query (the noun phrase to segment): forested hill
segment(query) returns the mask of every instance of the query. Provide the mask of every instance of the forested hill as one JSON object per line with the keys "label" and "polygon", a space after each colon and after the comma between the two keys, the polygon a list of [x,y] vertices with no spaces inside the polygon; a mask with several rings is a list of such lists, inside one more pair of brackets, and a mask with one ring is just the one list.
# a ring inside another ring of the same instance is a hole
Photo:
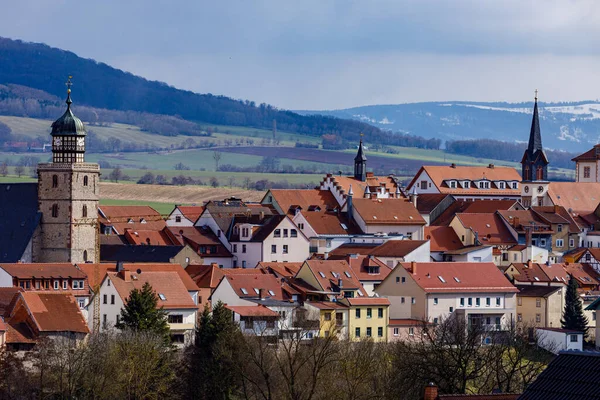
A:
{"label": "forested hill", "polygon": [[179,116],[186,120],[225,125],[232,125],[271,129],[275,119],[278,130],[314,136],[333,135],[333,142],[356,142],[361,131],[371,143],[395,144],[402,135],[395,135],[363,122],[318,115],[304,116],[265,104],[257,105],[250,101],[243,101],[210,94],[199,94],[171,87],[164,83],[147,80],[96,61],[82,58],[71,52],[49,47],[45,44],[29,43],[0,37],[0,84],[16,84],[40,90],[62,98],[65,91],[65,82],[67,75],[73,75],[75,82],[74,98],[77,103],[97,108]]}

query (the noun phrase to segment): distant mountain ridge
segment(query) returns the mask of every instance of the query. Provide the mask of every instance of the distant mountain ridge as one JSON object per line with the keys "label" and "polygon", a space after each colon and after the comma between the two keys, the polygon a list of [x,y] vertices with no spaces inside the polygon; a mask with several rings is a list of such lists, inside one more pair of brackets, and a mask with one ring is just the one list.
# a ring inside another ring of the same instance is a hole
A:
{"label": "distant mountain ridge", "polygon": [[375,140],[385,143],[392,135],[372,125],[354,120],[345,120],[328,116],[303,116],[287,110],[281,110],[266,104],[257,105],[253,102],[209,94],[199,94],[189,91],[177,89],[161,82],[151,81],[94,60],[82,58],[71,52],[36,43],[30,43],[0,37],[0,85],[14,84],[43,91],[64,99],[67,75],[74,75],[73,98],[76,104],[102,109],[139,112],[180,117],[188,121],[269,129],[273,127],[275,121],[278,130],[312,136],[337,135],[348,141],[358,141],[361,132]]}
{"label": "distant mountain ridge", "polygon": [[[302,115],[320,114],[334,116],[340,118],[348,118],[368,123],[383,129],[429,138],[438,138],[446,141],[472,139],[489,139],[520,143],[527,142],[531,123],[533,103],[520,103],[447,101],[449,102],[431,102],[389,105],[371,105],[338,110],[296,111]],[[600,141],[600,101],[582,101],[567,103],[538,103],[540,114],[543,144],[546,148],[575,152],[583,152]]]}

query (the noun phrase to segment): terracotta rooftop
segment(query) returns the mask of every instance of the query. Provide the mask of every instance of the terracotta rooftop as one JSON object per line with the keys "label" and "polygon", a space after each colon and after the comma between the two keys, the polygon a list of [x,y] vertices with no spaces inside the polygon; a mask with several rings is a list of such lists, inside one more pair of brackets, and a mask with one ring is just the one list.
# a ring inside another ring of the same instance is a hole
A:
{"label": "terracotta rooftop", "polygon": [[466,229],[471,229],[475,235],[477,232],[479,241],[483,245],[492,245],[497,244],[508,245],[517,244],[517,240],[512,234],[499,215],[495,213],[479,213],[475,214],[467,213],[456,214],[456,217]]}
{"label": "terracotta rooftop", "polygon": [[345,260],[307,260],[304,263],[302,268],[308,267],[320,285],[322,290],[332,292],[334,291],[334,287],[337,288],[338,280],[341,279],[343,288],[348,289],[360,290],[364,292],[361,282]]}
{"label": "terracotta rooftop", "polygon": [[339,206],[334,196],[329,190],[309,189],[271,189],[265,196],[272,195],[273,197],[273,201],[279,205],[283,213],[287,213],[293,216],[298,207],[303,211],[308,211],[309,207],[314,206],[319,206],[322,211],[331,210]]}
{"label": "terracotta rooftop", "polygon": [[[516,292],[517,290],[497,267],[492,262],[448,262],[406,263],[400,263],[407,271],[411,272],[413,278],[418,285],[424,290],[431,293],[474,292]],[[412,270],[414,265],[417,271]]]}
{"label": "terracotta rooftop", "polygon": [[427,240],[389,240],[384,243],[378,246],[371,250],[370,255],[377,257],[403,257],[409,254],[420,247],[427,243]]}
{"label": "terracotta rooftop", "polygon": [[563,206],[567,211],[580,213],[593,212],[600,202],[600,183],[592,182],[588,183],[580,182],[550,182],[548,190],[548,194],[553,204]]}
{"label": "terracotta rooftop", "polygon": [[353,177],[334,175],[329,174],[325,179],[328,177],[333,180],[336,185],[347,194],[349,190],[350,185],[352,185],[354,196],[354,200],[364,197],[364,193],[367,187],[369,187],[372,193],[376,189],[380,188],[383,184],[387,192],[390,193],[395,194],[397,186],[394,179],[388,176],[375,176],[371,173],[367,173],[366,181],[362,181],[358,180]]}
{"label": "terracotta rooftop", "polygon": [[593,148],[573,158],[572,161],[595,161],[600,159],[600,152],[596,150],[599,148],[596,144]]}
{"label": "terracotta rooftop", "polygon": [[234,275],[226,275],[223,280],[229,283],[238,297],[243,298],[259,298],[262,289],[262,298],[271,298],[277,300],[286,300],[282,290],[281,280],[270,274],[238,274]]}
{"label": "terracotta rooftop", "polygon": [[81,312],[74,296],[69,293],[63,293],[28,291],[20,294],[37,328],[41,332],[70,332],[89,333],[88,327]]}
{"label": "terracotta rooftop", "polygon": [[411,202],[401,199],[389,198],[391,199],[371,199],[357,198],[353,200],[353,208],[361,217],[367,225],[426,225],[425,221]]}
{"label": "terracotta rooftop", "polygon": [[[421,174],[421,172],[425,172],[431,179],[433,183],[441,193],[465,195],[505,195],[520,196],[520,189],[499,189],[494,186],[494,181],[517,182],[521,182],[521,177],[515,168],[499,166],[488,167],[478,166],[422,166],[408,186],[406,190],[410,190]],[[484,179],[492,181],[490,189],[484,189],[474,188],[472,184],[470,188],[463,188],[459,185],[455,188],[451,188],[444,182],[447,180],[466,181],[477,181]]]}
{"label": "terracotta rooftop", "polygon": [[532,283],[539,282],[550,282],[554,280],[547,276],[543,270],[540,266],[541,264],[531,262],[529,263],[512,263],[511,266],[518,272],[512,276],[515,282],[528,282]]}
{"label": "terracotta rooftop", "polygon": [[17,263],[15,264],[0,264],[0,268],[4,269],[8,274],[14,277],[23,279],[32,278],[67,278],[84,279],[86,278],[86,274],[70,263]]}
{"label": "terracotta rooftop", "polygon": [[126,228],[124,232],[124,236],[128,243],[134,245],[145,245],[166,246],[179,245],[179,243],[174,243],[168,235],[163,231],[134,229]]}
{"label": "terracotta rooftop", "polygon": [[528,210],[501,210],[497,213],[502,216],[507,223],[520,233],[524,233],[526,228],[530,227],[534,228],[536,233],[540,233],[545,232],[552,233],[550,224],[546,223],[541,217],[530,209]]}
{"label": "terracotta rooftop", "polygon": [[388,276],[392,269],[382,262],[373,256],[361,255],[356,256],[348,256],[346,259],[355,274],[361,282],[368,281],[383,281]]}
{"label": "terracotta rooftop", "polygon": [[210,265],[188,265],[185,270],[200,288],[209,288],[213,289],[217,287],[223,277],[227,275],[261,275],[265,273],[263,270],[256,268],[220,268],[215,263]]}
{"label": "terracotta rooftop", "polygon": [[278,318],[279,314],[262,305],[250,306],[233,306],[227,305],[224,307],[241,316],[246,317],[274,317]]}
{"label": "terracotta rooftop", "polygon": [[567,283],[569,279],[569,276],[564,267],[566,264],[552,264],[548,265],[544,263],[538,264],[541,269],[550,280],[557,282],[562,282]]}
{"label": "terracotta rooftop", "polygon": [[204,207],[202,206],[176,206],[176,207],[183,215],[186,218],[192,222],[196,222],[196,221],[202,213],[204,211]]}
{"label": "terracotta rooftop", "polygon": [[375,243],[346,243],[339,246],[328,253],[328,259],[345,259],[347,255],[353,254],[368,255],[375,248],[380,245]]}
{"label": "terracotta rooftop", "polygon": [[417,204],[417,208],[420,214],[429,214],[433,210],[445,199],[451,195],[440,193],[424,193],[418,195]]}
{"label": "terracotta rooftop", "polygon": [[[227,249],[220,241],[210,228],[196,227],[167,227],[165,232],[173,242],[179,245],[188,245],[195,251],[203,255],[210,254],[210,257],[232,257],[231,253]],[[212,249],[216,250],[216,252],[212,253]],[[202,252],[201,250],[206,250]]]}
{"label": "terracotta rooftop", "polygon": [[391,305],[389,299],[382,297],[359,297],[357,298],[345,298],[344,301],[347,301],[351,306],[374,305]]}
{"label": "terracotta rooftop", "polygon": [[[172,308],[193,309],[197,307],[178,273],[174,271],[154,271],[142,270],[142,274],[132,270],[130,279],[124,280],[122,275],[116,272],[108,272],[107,274],[124,303],[133,289],[141,290],[145,283],[149,283],[159,298],[157,306],[168,309]],[[185,275],[191,280],[188,274]]]}
{"label": "terracotta rooftop", "polygon": [[261,269],[269,273],[271,273],[280,278],[290,278],[296,275],[303,263],[301,262],[259,262],[256,269]]}
{"label": "terracotta rooftop", "polygon": [[430,252],[438,252],[462,249],[463,245],[453,228],[446,226],[426,226],[424,232],[426,239],[430,240]]}
{"label": "terracotta rooftop", "polygon": [[10,305],[15,299],[18,293],[23,292],[23,289],[18,287],[0,287],[0,317],[4,316],[10,309]]}
{"label": "terracotta rooftop", "polygon": [[319,309],[328,310],[341,309],[345,309],[348,307],[347,306],[338,302],[324,302],[326,301],[316,302],[313,301],[309,302],[304,303],[306,304],[311,305]]}
{"label": "terracotta rooftop", "polygon": [[302,211],[302,215],[313,230],[320,235],[351,235],[360,233],[360,229],[355,224],[355,223],[347,218],[346,213],[340,214],[335,212],[315,211]]}
{"label": "terracotta rooftop", "polygon": [[588,264],[569,263],[564,265],[566,272],[573,277],[582,285],[599,285],[598,275],[593,268]]}
{"label": "terracotta rooftop", "polygon": [[103,205],[99,207],[99,222],[105,225],[114,227],[118,234],[123,234],[126,228],[144,230],[162,230],[166,225],[166,223],[158,211],[149,206],[107,206]]}

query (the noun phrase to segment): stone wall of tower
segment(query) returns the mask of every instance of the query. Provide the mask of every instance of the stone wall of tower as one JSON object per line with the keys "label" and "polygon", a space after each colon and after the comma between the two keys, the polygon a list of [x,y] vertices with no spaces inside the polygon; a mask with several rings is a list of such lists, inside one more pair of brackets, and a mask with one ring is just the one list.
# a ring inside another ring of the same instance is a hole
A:
{"label": "stone wall of tower", "polygon": [[[87,163],[61,164],[56,163],[38,165],[38,194],[39,208],[42,213],[41,229],[39,236],[35,238],[33,256],[35,262],[65,262],[82,263],[86,261],[99,262],[98,225],[99,175],[99,164]],[[58,208],[58,212],[54,217],[53,212],[54,205]],[[84,206],[87,210],[87,216],[84,216]],[[58,185],[54,185],[54,175]]]}

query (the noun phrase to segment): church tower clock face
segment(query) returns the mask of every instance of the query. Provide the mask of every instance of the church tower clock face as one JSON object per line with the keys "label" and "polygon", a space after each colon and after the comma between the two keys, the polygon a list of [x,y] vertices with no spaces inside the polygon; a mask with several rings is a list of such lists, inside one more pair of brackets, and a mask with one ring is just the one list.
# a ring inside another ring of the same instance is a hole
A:
{"label": "church tower clock face", "polygon": [[542,193],[544,191],[544,187],[543,186],[539,186],[537,190],[538,190],[539,193]]}
{"label": "church tower clock face", "polygon": [[524,188],[524,192],[527,193],[529,193],[529,186],[525,186]]}

